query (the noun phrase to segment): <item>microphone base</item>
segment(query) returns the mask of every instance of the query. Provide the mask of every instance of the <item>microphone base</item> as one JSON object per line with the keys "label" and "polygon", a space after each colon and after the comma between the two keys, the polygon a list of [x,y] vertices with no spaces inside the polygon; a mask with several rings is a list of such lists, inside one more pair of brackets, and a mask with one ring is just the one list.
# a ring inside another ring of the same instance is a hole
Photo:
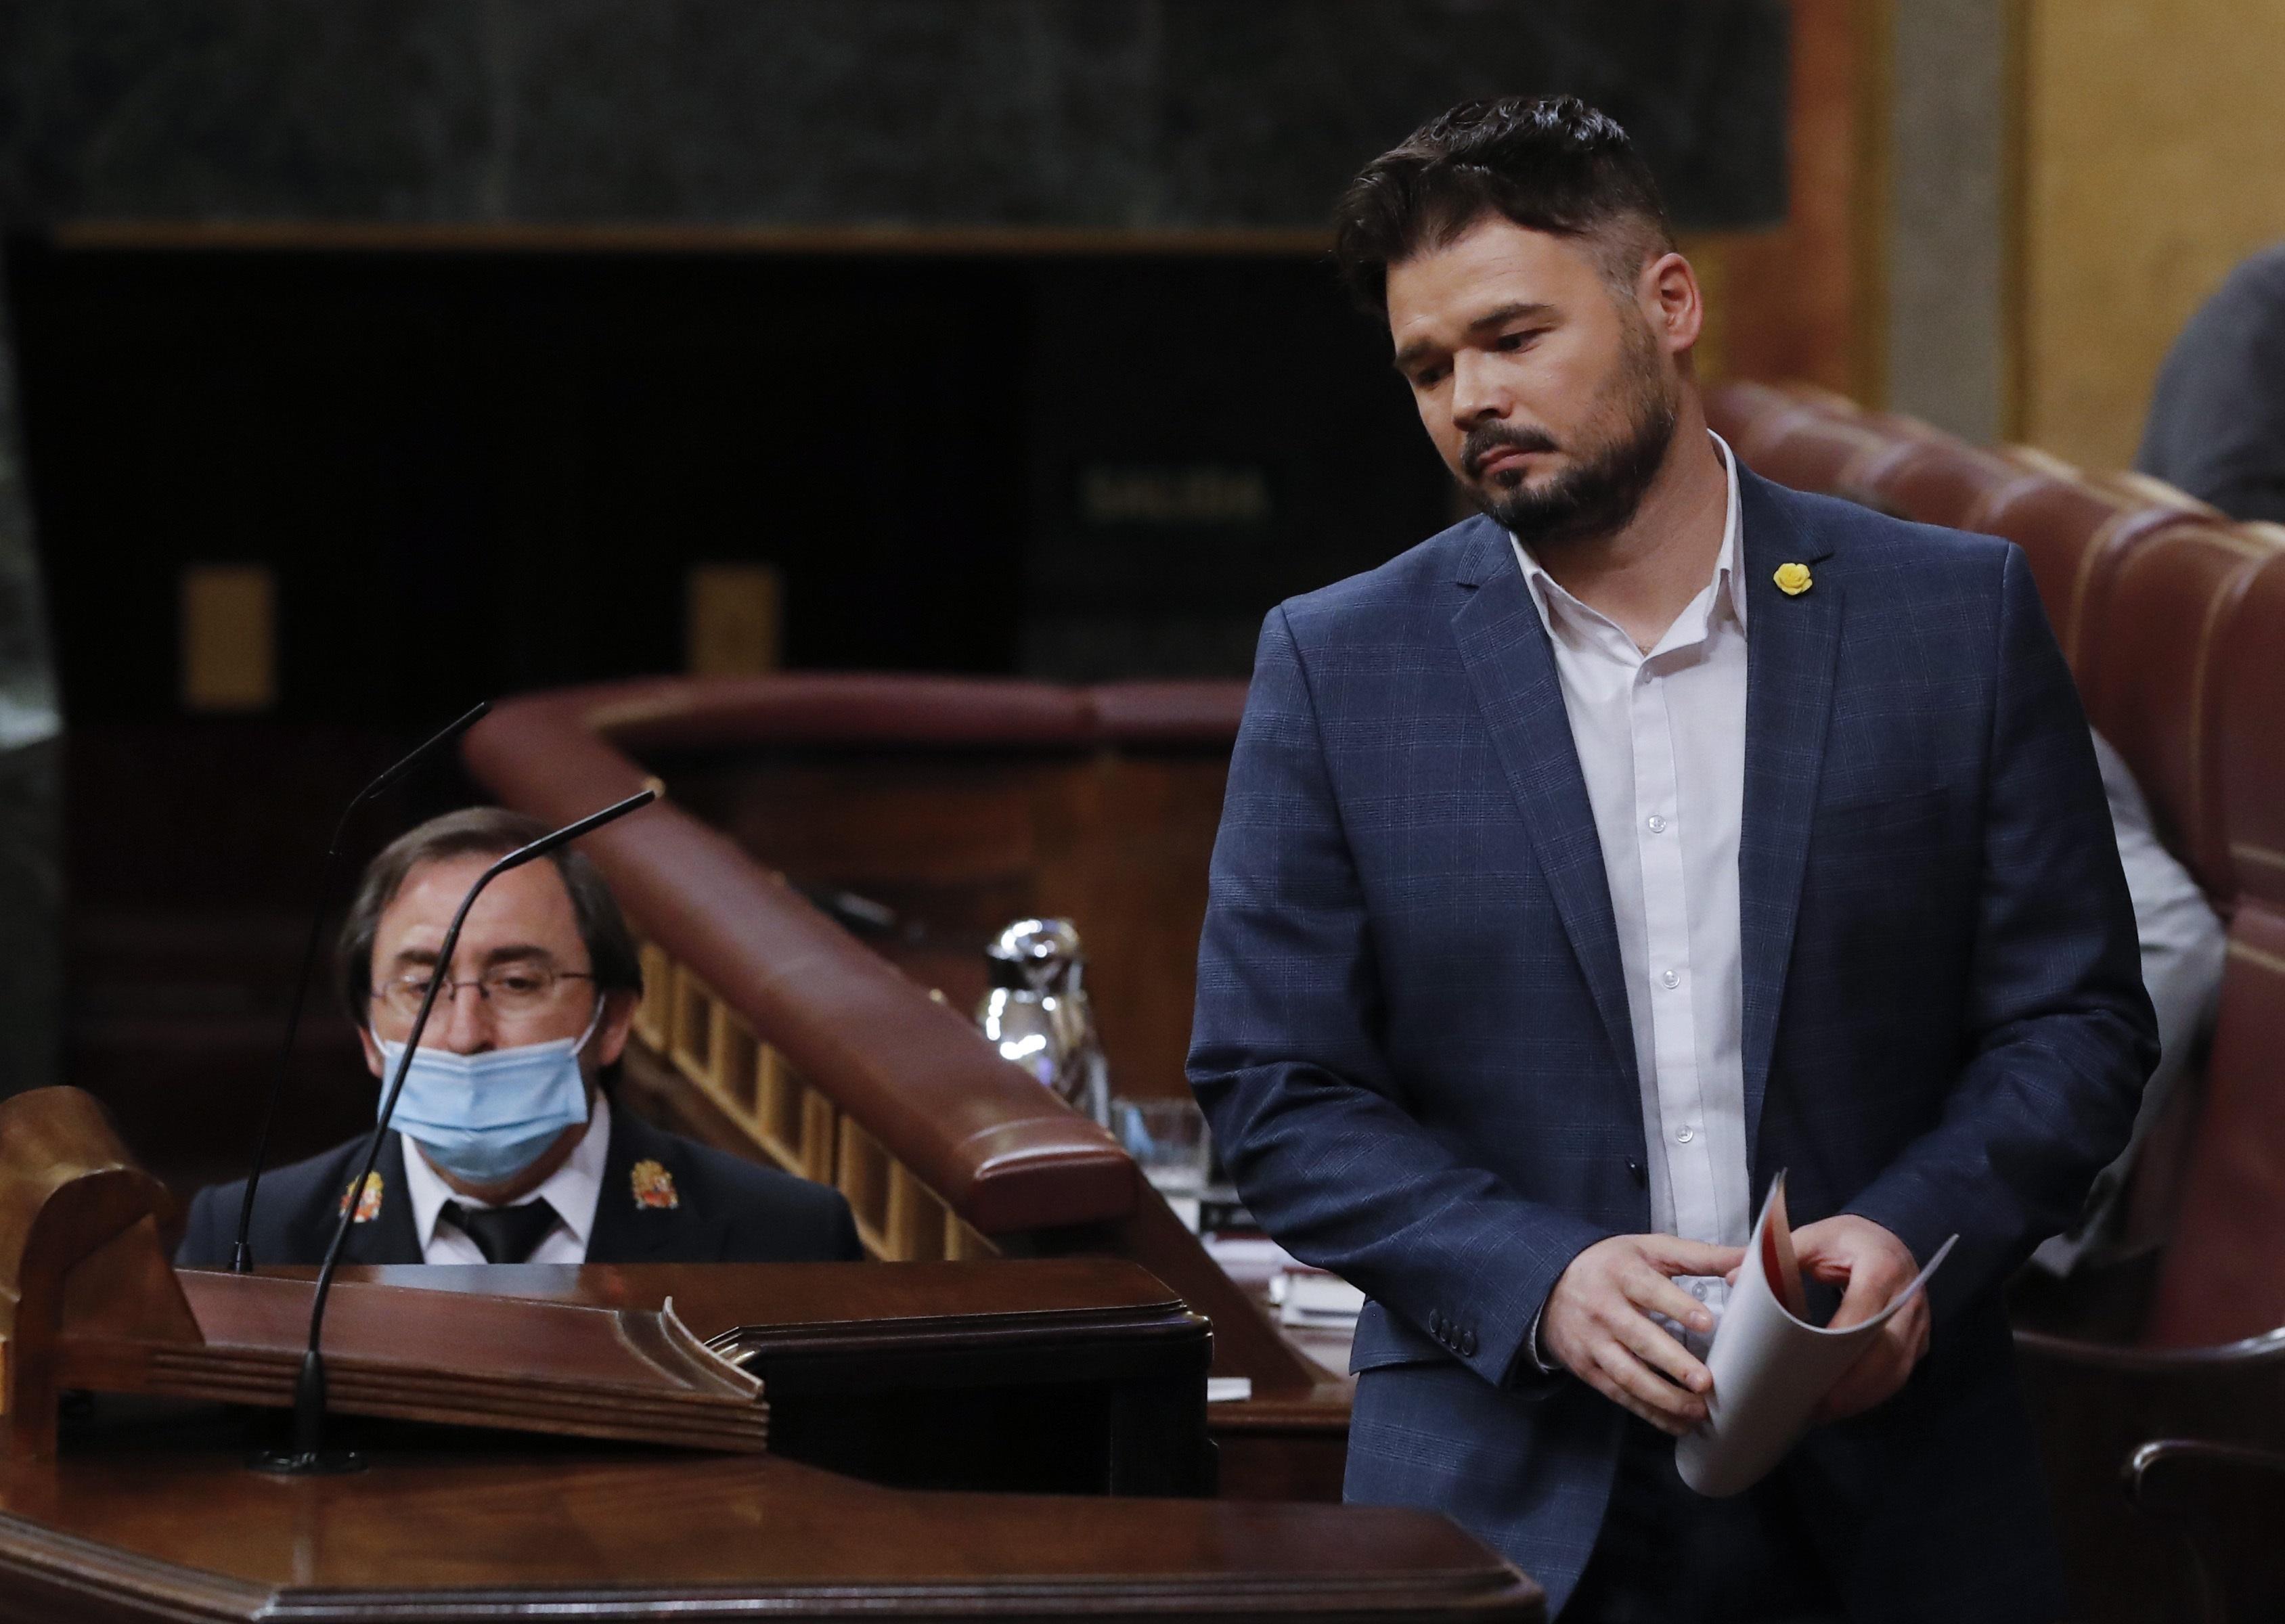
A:
{"label": "microphone base", "polygon": [[367,1470],[368,1463],[357,1451],[335,1449],[308,1452],[287,1450],[265,1450],[254,1453],[247,1461],[247,1469],[271,1475],[293,1476],[333,1476],[351,1474]]}
{"label": "microphone base", "polygon": [[326,1447],[324,1442],[326,1391],[324,1359],[314,1343],[305,1355],[297,1383],[289,1447],[257,1450],[247,1459],[250,1469],[274,1476],[328,1476],[350,1474],[365,1470],[366,1462],[356,1450]]}

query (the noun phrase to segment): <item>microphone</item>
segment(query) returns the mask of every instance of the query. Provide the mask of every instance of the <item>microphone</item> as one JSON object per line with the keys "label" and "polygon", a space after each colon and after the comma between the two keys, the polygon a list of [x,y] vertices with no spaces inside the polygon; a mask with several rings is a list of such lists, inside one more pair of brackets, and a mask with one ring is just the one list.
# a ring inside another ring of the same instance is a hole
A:
{"label": "microphone", "polygon": [[364,1461],[352,1451],[326,1452],[321,1446],[326,1388],[320,1342],[329,1292],[360,1197],[376,1163],[401,1091],[441,986],[448,977],[464,922],[479,896],[493,880],[652,802],[657,792],[648,788],[501,857],[480,875],[461,900],[438,947],[435,971],[406,1039],[359,1171],[352,1181],[316,1283],[308,1341],[296,1386],[292,1449],[258,1453],[250,1463],[257,1470],[286,1475],[333,1474],[363,1470]]}
{"label": "microphone", "polygon": [[343,837],[352,818],[364,806],[445,744],[459,737],[489,712],[491,702],[481,702],[380,774],[349,803],[338,821],[320,869],[318,905],[310,923],[299,977],[294,984],[283,1047],[261,1120],[239,1220],[230,1267],[232,1273],[247,1274],[255,1267],[248,1243],[259,1181],[265,1168],[271,1137],[288,1077],[309,984],[315,965]]}

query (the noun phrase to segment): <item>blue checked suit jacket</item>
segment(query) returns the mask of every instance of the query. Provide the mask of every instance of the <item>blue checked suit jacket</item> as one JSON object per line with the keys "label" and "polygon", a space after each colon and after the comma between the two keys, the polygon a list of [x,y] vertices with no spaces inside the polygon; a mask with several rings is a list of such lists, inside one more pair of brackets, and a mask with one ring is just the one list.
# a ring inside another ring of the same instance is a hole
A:
{"label": "blue checked suit jacket", "polygon": [[[1281,605],[1265,623],[1213,862],[1190,1075],[1238,1190],[1290,1250],[1363,1289],[1347,1496],[1444,1510],[1540,1580],[1559,1609],[1590,1552],[1610,1489],[1622,1412],[1574,1378],[1540,1377],[1519,1353],[1549,1290],[1576,1252],[1600,1237],[1649,1228],[1644,1133],[1625,986],[1602,856],[1546,633],[1504,532],[1476,518],[1366,574]],[[2020,552],[2000,540],[1902,522],[1739,472],[1742,539],[1749,592],[1747,733],[1740,852],[1745,1095],[1755,1203],[1783,1169],[1796,1223],[1849,1211],[1882,1223],[1923,1259],[1956,1231],[1960,1243],[1934,1282],[1932,1349],[1902,1393],[1859,1419],[1815,1429],[1785,1463],[1855,1619],[2053,1620],[2066,1612],[2060,1568],[1998,1288],[2038,1242],[2074,1219],[2095,1173],[2122,1147],[2156,1047],[2131,912],[2086,723]],[[1811,565],[1814,585],[1789,598],[1771,579],[1784,561]]]}

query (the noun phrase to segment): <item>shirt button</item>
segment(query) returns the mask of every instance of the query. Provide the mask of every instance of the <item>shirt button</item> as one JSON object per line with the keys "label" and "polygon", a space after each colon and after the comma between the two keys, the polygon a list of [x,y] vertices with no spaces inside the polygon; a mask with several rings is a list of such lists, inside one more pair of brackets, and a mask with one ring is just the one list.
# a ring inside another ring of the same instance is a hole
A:
{"label": "shirt button", "polygon": [[1653,834],[1661,833],[1667,826],[1667,820],[1660,814],[1652,814],[1646,820],[1649,830]]}
{"label": "shirt button", "polygon": [[1686,1125],[1677,1129],[1676,1135],[1677,1142],[1686,1144],[1692,1142],[1695,1135],[1696,1131],[1694,1126]]}
{"label": "shirt button", "polygon": [[1670,989],[1677,987],[1680,978],[1678,972],[1669,969],[1661,974],[1662,985]]}

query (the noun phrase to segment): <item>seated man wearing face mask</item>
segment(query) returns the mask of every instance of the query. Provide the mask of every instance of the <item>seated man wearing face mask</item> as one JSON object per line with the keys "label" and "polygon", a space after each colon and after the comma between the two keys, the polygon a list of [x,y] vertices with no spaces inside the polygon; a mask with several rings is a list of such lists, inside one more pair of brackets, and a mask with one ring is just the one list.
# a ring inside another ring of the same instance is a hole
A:
{"label": "seated man wearing face mask", "polygon": [[[344,1262],[376,1264],[574,1263],[839,1260],[862,1256],[850,1209],[838,1191],[701,1146],[614,1110],[602,1083],[624,1048],[641,987],[638,953],[613,897],[591,862],[569,849],[500,876],[470,911],[343,1251]],[[369,865],[342,931],[341,984],[370,1069],[387,1087],[436,967],[436,952],[466,890],[494,859],[547,833],[536,820],[480,807],[434,819],[393,843]],[[266,1173],[261,1181],[249,1243],[259,1265],[318,1264],[328,1246],[367,1141],[364,1137]],[[244,1193],[244,1182],[203,1189],[193,1200],[177,1260],[182,1267],[227,1267]]]}

